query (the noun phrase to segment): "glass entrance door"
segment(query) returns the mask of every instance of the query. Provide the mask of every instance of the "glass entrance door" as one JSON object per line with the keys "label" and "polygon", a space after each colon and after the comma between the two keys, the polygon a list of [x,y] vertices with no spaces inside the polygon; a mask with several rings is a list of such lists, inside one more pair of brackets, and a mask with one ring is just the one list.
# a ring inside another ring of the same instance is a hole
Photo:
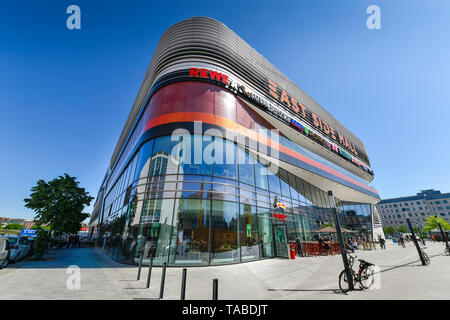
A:
{"label": "glass entrance door", "polygon": [[287,229],[285,225],[273,225],[274,238],[275,250],[275,256],[280,257],[288,257],[287,240]]}
{"label": "glass entrance door", "polygon": [[261,256],[263,258],[270,258],[274,257],[273,233],[272,228],[272,220],[267,215],[258,216],[258,225],[259,241]]}

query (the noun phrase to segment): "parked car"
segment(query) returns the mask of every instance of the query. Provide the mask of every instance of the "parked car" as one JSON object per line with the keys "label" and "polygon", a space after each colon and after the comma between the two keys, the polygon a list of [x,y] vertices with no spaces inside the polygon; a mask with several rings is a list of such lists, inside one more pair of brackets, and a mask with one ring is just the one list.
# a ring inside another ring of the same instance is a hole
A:
{"label": "parked car", "polygon": [[27,256],[30,250],[31,246],[31,244],[27,237],[23,236],[12,235],[8,235],[7,237],[9,241],[10,249],[10,254],[9,261],[13,262],[13,263]]}
{"label": "parked car", "polygon": [[0,269],[4,268],[8,265],[9,261],[10,251],[9,241],[7,237],[0,236]]}

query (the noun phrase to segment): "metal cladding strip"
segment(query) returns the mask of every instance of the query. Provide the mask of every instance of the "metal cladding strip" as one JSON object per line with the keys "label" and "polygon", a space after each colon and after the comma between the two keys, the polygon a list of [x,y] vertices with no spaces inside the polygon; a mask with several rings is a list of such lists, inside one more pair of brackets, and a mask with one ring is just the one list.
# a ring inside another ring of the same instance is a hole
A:
{"label": "metal cladding strip", "polygon": [[203,17],[195,17],[180,22],[172,26],[162,35],[144,79],[115,149],[112,157],[110,167],[112,168],[133,127],[140,112],[149,96],[149,92],[157,76],[165,70],[176,64],[177,60],[189,58],[202,57],[221,64],[225,68],[231,70],[243,80],[265,92],[267,91],[267,79],[272,80],[325,121],[351,140],[363,159],[370,165],[363,143],[314,100],[292,82],[242,39],[222,23],[214,19]]}

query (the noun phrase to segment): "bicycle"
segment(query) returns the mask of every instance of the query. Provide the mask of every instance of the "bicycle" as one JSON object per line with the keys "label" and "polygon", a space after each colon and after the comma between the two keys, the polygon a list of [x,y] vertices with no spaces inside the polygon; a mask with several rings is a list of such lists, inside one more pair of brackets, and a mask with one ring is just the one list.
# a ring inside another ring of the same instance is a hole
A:
{"label": "bicycle", "polygon": [[[360,263],[358,273],[353,270],[354,261],[357,256],[353,257],[354,256],[349,255],[349,272],[351,273],[353,280],[353,286],[358,282],[362,289],[369,289],[374,282],[374,267],[373,269],[374,264],[368,262],[361,259],[357,259]],[[350,287],[349,283],[347,279],[347,273],[345,269],[339,274],[339,286],[341,291],[345,293],[349,291]]]}

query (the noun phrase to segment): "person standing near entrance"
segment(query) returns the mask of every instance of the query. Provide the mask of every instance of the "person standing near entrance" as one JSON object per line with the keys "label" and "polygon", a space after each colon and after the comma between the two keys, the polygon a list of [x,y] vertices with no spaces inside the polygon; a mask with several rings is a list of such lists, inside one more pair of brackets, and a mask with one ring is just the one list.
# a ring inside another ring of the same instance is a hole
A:
{"label": "person standing near entrance", "polygon": [[297,236],[295,242],[296,240],[296,243],[298,255],[303,257],[303,253],[301,244],[301,240],[300,240],[299,236]]}
{"label": "person standing near entrance", "polygon": [[322,236],[319,236],[318,242],[319,244],[319,254],[322,254],[324,251],[324,241]]}
{"label": "person standing near entrance", "polygon": [[328,236],[325,236],[324,241],[324,247],[325,255],[328,255],[329,254],[330,246],[330,242]]}

